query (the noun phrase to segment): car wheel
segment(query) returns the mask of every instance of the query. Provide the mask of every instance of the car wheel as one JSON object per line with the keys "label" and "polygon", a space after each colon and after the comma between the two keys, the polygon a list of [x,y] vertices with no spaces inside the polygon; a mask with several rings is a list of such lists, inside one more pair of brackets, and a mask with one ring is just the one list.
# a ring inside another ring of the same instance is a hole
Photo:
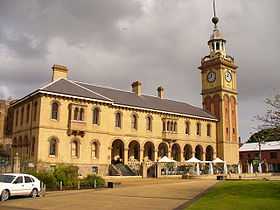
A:
{"label": "car wheel", "polygon": [[8,190],[3,190],[1,194],[1,201],[5,201],[8,200],[10,195]]}
{"label": "car wheel", "polygon": [[38,195],[38,190],[37,189],[33,189],[31,192],[30,196],[33,198],[36,198]]}

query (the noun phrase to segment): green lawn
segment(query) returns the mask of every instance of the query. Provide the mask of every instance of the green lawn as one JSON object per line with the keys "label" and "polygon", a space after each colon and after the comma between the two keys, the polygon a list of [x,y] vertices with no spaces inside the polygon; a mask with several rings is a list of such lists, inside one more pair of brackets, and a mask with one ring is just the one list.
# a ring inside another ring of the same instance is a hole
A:
{"label": "green lawn", "polygon": [[280,181],[251,181],[224,181],[219,183],[211,189],[208,193],[188,207],[187,210],[280,210]]}

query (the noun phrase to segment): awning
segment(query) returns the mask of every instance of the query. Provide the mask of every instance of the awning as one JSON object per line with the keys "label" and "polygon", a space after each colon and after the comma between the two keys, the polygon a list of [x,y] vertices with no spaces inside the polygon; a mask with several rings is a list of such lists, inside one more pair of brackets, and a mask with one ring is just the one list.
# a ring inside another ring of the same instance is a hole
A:
{"label": "awning", "polygon": [[226,162],[221,159],[217,157],[217,158],[212,161],[214,163],[223,163]]}
{"label": "awning", "polygon": [[194,157],[193,157],[188,160],[184,162],[191,163],[201,163],[201,160],[198,159]]}
{"label": "awning", "polygon": [[157,161],[160,162],[170,163],[174,163],[177,161],[167,158],[169,157],[165,156],[163,157],[159,160]]}

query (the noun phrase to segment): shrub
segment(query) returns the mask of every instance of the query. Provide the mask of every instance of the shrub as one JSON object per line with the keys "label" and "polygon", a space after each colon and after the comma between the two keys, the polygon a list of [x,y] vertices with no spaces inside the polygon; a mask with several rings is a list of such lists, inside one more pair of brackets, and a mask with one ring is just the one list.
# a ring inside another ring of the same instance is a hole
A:
{"label": "shrub", "polygon": [[78,178],[78,167],[76,166],[71,165],[59,164],[55,169],[53,173],[55,177],[58,182],[62,181],[63,186],[74,186],[77,184]]}
{"label": "shrub", "polygon": [[96,187],[101,187],[105,185],[105,181],[102,177],[95,175],[88,175],[87,177],[81,180],[81,185],[93,187],[94,185],[95,179],[96,181]]}
{"label": "shrub", "polygon": [[30,174],[34,176],[39,179],[42,183],[46,184],[47,188],[52,188],[56,187],[56,185],[57,181],[55,176],[54,175],[51,171],[42,171],[36,172],[36,170],[32,169],[28,169],[23,172],[29,174]]}

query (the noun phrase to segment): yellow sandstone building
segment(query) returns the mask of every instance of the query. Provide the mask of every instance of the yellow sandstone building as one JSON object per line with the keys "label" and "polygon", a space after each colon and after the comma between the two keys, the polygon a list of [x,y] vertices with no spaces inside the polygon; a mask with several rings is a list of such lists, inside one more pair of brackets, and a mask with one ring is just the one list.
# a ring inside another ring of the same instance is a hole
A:
{"label": "yellow sandstone building", "polygon": [[132,83],[131,91],[125,91],[112,88],[98,86],[68,79],[68,70],[65,66],[57,65],[52,66],[52,81],[45,86],[38,89],[13,103],[11,107],[13,114],[12,145],[13,155],[18,153],[22,162],[33,162],[37,168],[45,168],[54,167],[60,163],[67,163],[77,165],[81,174],[96,172],[101,175],[129,175],[127,174],[119,174],[122,166],[140,172],[140,165],[145,162],[147,171],[160,158],[165,156],[180,162],[187,160],[194,156],[201,160],[211,160],[218,157],[224,160],[229,164],[238,164],[238,135],[236,66],[233,58],[226,54],[226,42],[216,25],[218,20],[215,16],[212,20],[215,25],[214,30],[208,42],[210,53],[201,60],[200,71],[201,69],[203,108],[195,107],[185,103],[169,100],[164,97],[164,90],[161,86],[157,90],[157,96],[149,96],[142,93],[142,84],[138,81]]}

